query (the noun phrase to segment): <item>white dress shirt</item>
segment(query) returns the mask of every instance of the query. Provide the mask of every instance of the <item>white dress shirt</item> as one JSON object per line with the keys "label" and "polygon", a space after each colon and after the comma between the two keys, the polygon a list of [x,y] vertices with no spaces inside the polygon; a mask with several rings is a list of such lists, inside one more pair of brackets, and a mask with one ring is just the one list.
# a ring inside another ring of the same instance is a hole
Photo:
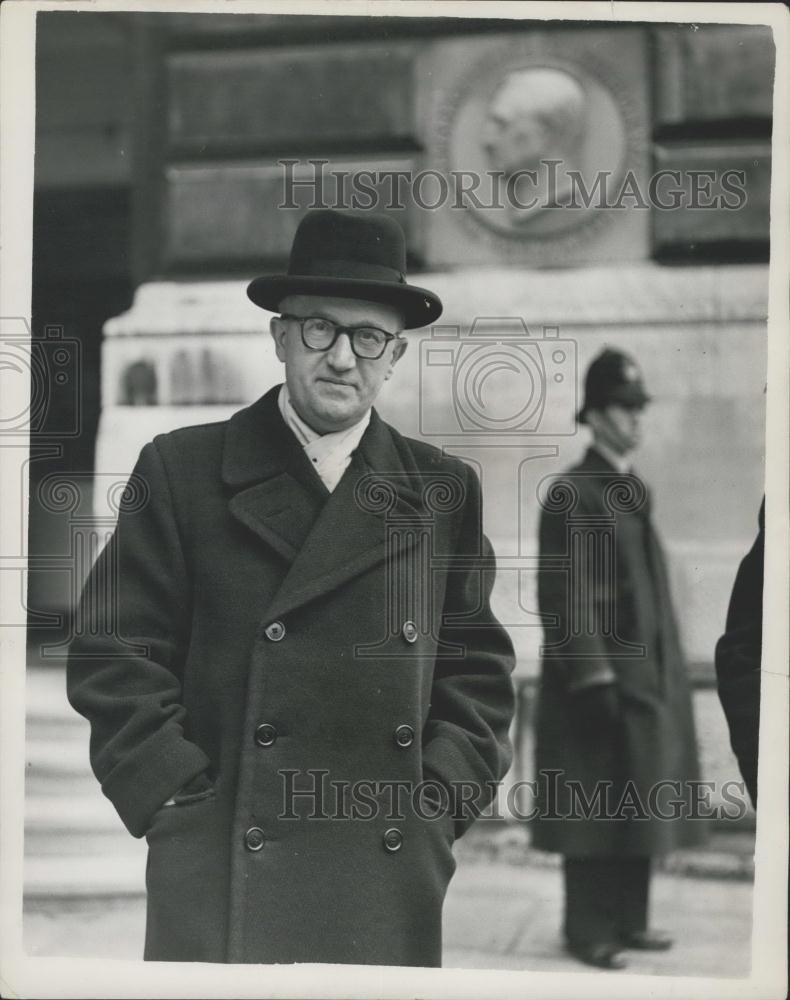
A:
{"label": "white dress shirt", "polygon": [[329,491],[333,492],[351,461],[351,455],[357,447],[370,421],[370,408],[357,423],[344,430],[321,435],[304,422],[292,405],[287,385],[283,383],[278,398],[278,404],[283,418],[302,446],[308,458]]}

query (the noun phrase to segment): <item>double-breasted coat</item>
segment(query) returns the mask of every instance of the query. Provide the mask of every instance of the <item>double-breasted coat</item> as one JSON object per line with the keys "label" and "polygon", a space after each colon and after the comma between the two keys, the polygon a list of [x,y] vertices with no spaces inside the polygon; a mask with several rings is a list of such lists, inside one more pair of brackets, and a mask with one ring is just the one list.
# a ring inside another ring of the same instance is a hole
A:
{"label": "double-breasted coat", "polygon": [[[82,614],[94,627],[72,642],[68,668],[68,698],[90,721],[93,770],[131,833],[148,838],[146,958],[171,961],[364,963],[431,966],[441,964],[441,905],[454,868],[452,842],[472,822],[469,811],[429,819],[433,807],[410,793],[426,778],[447,790],[461,781],[477,792],[461,794],[481,807],[509,766],[513,654],[510,639],[490,611],[491,551],[481,527],[480,483],[468,465],[403,436],[374,414],[339,486],[329,495],[279,413],[275,389],[225,422],[186,428],[159,436],[142,449],[116,531],[91,572],[82,600]],[[162,807],[179,788],[206,770],[211,787]],[[451,568],[455,556],[466,556],[461,568]]]}
{"label": "double-breasted coat", "polygon": [[[635,474],[620,475],[593,446],[580,463],[552,481],[543,496],[540,525],[539,607],[544,619],[544,640],[536,719],[537,816],[533,828],[534,846],[572,856],[654,855],[697,842],[704,836],[705,802],[700,787],[691,696],[671,598],[664,555],[651,520],[649,491]],[[613,683],[620,706],[616,723],[597,727],[579,724],[584,686]]]}

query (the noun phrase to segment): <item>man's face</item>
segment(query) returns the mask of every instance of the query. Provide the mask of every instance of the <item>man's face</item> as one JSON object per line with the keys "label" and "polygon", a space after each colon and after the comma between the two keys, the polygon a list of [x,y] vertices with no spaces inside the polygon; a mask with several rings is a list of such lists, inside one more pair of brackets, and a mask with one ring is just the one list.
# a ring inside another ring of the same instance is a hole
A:
{"label": "man's face", "polygon": [[634,450],[641,443],[641,434],[642,408],[626,407],[616,404],[610,404],[604,408],[588,413],[588,421],[593,430],[595,438],[617,454],[625,455]]}
{"label": "man's face", "polygon": [[547,159],[564,159],[570,155],[577,158],[584,131],[586,98],[580,82],[563,70],[546,67],[533,67],[509,73],[494,95],[482,129],[481,143],[493,167],[511,176],[518,171],[546,171],[543,161]]}
{"label": "man's face", "polygon": [[[384,382],[391,377],[395,365],[405,350],[406,340],[389,341],[381,358],[373,360],[356,358],[346,333],[341,334],[330,349],[325,351],[312,350],[303,344],[298,322],[280,317],[272,319],[270,329],[275,342],[278,359],[285,364],[285,376],[292,404],[301,418],[318,433],[327,433],[346,429],[361,419],[374,402]],[[403,328],[403,319],[394,307],[362,300],[304,295],[286,297],[280,304],[280,311],[301,318],[315,316],[349,327],[372,326],[397,336]]]}
{"label": "man's face", "polygon": [[493,167],[504,172],[508,177],[520,170],[537,170],[546,154],[547,142],[544,128],[535,116],[527,114],[517,115],[493,105],[485,124],[482,137],[482,145]]}

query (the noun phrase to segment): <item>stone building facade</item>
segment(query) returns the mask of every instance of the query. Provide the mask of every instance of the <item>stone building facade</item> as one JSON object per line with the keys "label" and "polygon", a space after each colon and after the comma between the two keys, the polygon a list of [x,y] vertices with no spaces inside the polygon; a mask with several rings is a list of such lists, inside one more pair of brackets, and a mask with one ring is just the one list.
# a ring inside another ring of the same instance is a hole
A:
{"label": "stone building facade", "polygon": [[[488,530],[503,564],[495,594],[500,617],[512,627],[519,655],[521,772],[528,766],[529,698],[540,639],[534,612],[536,493],[540,479],[573,461],[587,443],[572,418],[586,364],[605,343],[636,354],[654,397],[638,465],[654,489],[656,520],[666,542],[686,650],[694,672],[705,775],[715,778],[732,766],[712,690],[712,656],[737,563],[754,535],[763,482],[768,233],[774,47],[769,29],[754,26],[611,24],[483,19],[39,12],[34,243],[34,337],[42,339],[54,323],[80,346],[83,367],[80,399],[57,397],[39,439],[54,446],[31,463],[31,553],[68,553],[74,520],[90,508],[105,532],[112,523],[114,498],[145,440],[171,427],[227,417],[282,377],[266,332],[268,317],[246,300],[243,287],[252,275],[282,269],[300,215],[313,204],[374,206],[394,213],[406,230],[411,274],[446,302],[440,329],[414,331],[400,370],[382,395],[380,411],[406,433],[424,437],[477,464],[482,474]],[[29,620],[57,663],[80,578],[41,571],[29,574]],[[520,371],[494,384],[500,423],[489,421],[463,387],[475,349],[493,339]],[[508,182],[531,158],[559,163],[553,179],[556,210],[541,209],[552,180],[539,174],[537,208],[481,185],[469,195],[474,176]],[[46,502],[60,475],[80,482],[80,498],[66,511]],[[79,435],[59,437],[77,408]],[[602,173],[608,188],[592,190]]]}

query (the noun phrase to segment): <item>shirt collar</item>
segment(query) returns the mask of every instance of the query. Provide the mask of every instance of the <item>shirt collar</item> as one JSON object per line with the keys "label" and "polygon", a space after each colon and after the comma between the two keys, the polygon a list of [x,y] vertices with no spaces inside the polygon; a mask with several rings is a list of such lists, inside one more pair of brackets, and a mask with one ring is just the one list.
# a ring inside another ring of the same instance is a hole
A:
{"label": "shirt collar", "polygon": [[278,405],[283,418],[303,447],[322,436],[304,422],[293,407],[286,383],[283,383],[278,394]]}
{"label": "shirt collar", "polygon": [[595,441],[593,446],[608,463],[622,475],[630,473],[632,469],[628,456],[618,454],[608,447],[599,441]]}
{"label": "shirt collar", "polygon": [[287,386],[284,382],[278,396],[278,404],[283,418],[298,440],[319,475],[329,490],[333,491],[350,462],[351,456],[358,445],[370,421],[371,413],[370,408],[359,421],[350,427],[340,431],[320,434],[303,421],[292,405]]}

